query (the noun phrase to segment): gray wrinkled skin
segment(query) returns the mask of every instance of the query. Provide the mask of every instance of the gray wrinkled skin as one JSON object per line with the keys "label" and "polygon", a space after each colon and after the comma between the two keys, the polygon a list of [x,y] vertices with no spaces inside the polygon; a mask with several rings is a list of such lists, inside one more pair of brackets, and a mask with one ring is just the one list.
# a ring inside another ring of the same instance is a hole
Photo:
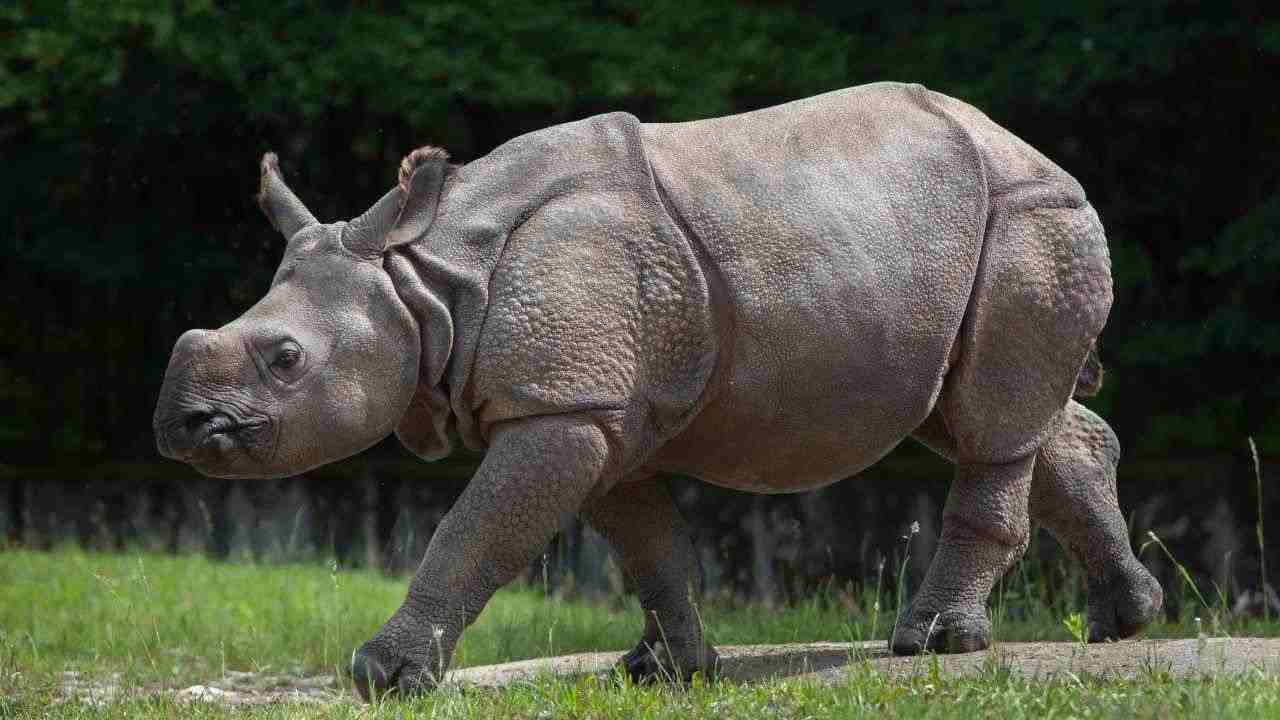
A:
{"label": "gray wrinkled skin", "polygon": [[155,416],[160,451],[217,476],[276,476],[296,473],[355,453],[394,431],[406,446],[428,460],[446,455],[456,440],[487,453],[475,477],[434,535],[401,609],[353,655],[352,670],[361,694],[430,688],[444,671],[459,635],[497,589],[537,558],[558,528],[577,513],[613,544],[645,610],[645,634],[621,664],[636,679],[715,673],[716,653],[703,641],[693,600],[698,571],[687,532],[659,477],[677,471],[726,487],[767,493],[809,490],[855,474],[913,436],[956,464],[939,549],[922,587],[893,630],[894,652],[978,650],[991,641],[984,605],[992,586],[1024,551],[1032,521],[1047,527],[1083,565],[1088,578],[1091,641],[1128,637],[1154,618],[1162,602],[1161,588],[1134,558],[1114,492],[1119,445],[1107,423],[1070,398],[1096,391],[1102,372],[1092,353],[1113,299],[1103,228],[1078,183],[1053,163],[968,105],[917,86],[884,83],[853,88],[737,116],[681,124],[642,124],[625,112],[598,116],[520,136],[467,166],[452,166],[441,150],[420,149],[404,160],[398,187],[351,223],[319,224],[284,184],[271,156],[263,161],[262,205],[290,244],[270,292],[244,316],[216,331],[190,331],[176,345]]}

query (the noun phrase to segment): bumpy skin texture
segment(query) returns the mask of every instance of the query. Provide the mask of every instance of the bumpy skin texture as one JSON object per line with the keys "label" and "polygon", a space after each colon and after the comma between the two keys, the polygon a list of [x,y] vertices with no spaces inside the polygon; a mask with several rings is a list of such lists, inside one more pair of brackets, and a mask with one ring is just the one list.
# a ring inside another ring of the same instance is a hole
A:
{"label": "bumpy skin texture", "polygon": [[409,587],[406,600],[383,628],[353,654],[353,678],[365,698],[394,686],[404,693],[434,686],[442,676],[461,631],[477,617],[493,593],[533,562],[598,483],[609,452],[601,430],[587,418],[572,415],[537,417],[508,422],[493,430],[491,445],[475,477],[433,535],[426,554]]}
{"label": "bumpy skin texture", "polygon": [[[1120,444],[1105,420],[1072,399],[1051,425],[1050,434],[1036,456],[1030,489],[1029,508],[1031,522],[1049,531],[1085,569],[1088,593],[1088,641],[1099,642],[1131,637],[1156,618],[1164,597],[1158,582],[1132,554],[1127,527],[1118,505],[1116,490],[1116,467],[1120,457]],[[939,413],[935,412],[912,436],[947,459],[956,460],[956,445]],[[909,629],[894,646],[896,651],[911,653],[922,651],[924,635],[933,621],[927,610],[903,613]],[[929,641],[930,650],[946,649],[954,634],[939,620]]]}
{"label": "bumpy skin texture", "polygon": [[991,587],[1025,549],[1031,519],[1049,528],[1088,569],[1092,640],[1135,633],[1160,608],[1160,588],[1133,558],[1115,500],[1116,441],[1106,423],[1071,400],[1072,392],[1095,392],[1102,375],[1092,353],[1113,299],[1103,227],[1078,184],[1049,160],[968,105],[917,86],[884,83],[853,88],[737,116],[681,124],[642,124],[625,112],[602,115],[520,136],[467,166],[450,166],[443,152],[425,147],[405,158],[398,187],[351,223],[319,224],[284,184],[272,156],[264,160],[261,205],[291,244],[269,295],[239,320],[217,331],[191,331],[175,348],[154,423],[161,451],[215,475],[283,475],[343,457],[395,431],[405,445],[427,460],[444,456],[457,442],[488,453],[481,469],[436,534],[402,608],[353,657],[353,672],[362,694],[432,687],[460,634],[494,590],[537,556],[561,522],[578,512],[612,542],[646,609],[645,635],[622,663],[637,678],[715,673],[715,655],[701,637],[692,598],[697,566],[676,509],[655,476],[674,471],[735,489],[794,493],[854,475],[911,435],[953,460],[957,474],[945,509],[942,542],[921,590],[894,630],[894,651],[977,650],[991,642],[984,604]]}
{"label": "bumpy skin texture", "polygon": [[602,497],[590,502],[583,511],[583,519],[606,538],[622,560],[624,572],[637,591],[645,617],[645,626],[640,642],[618,662],[627,675],[638,681],[657,679],[690,680],[696,671],[712,677],[716,670],[716,652],[703,640],[694,602],[699,582],[697,562],[687,529],[671,497],[660,480],[637,478],[620,483]]}
{"label": "bumpy skin texture", "polygon": [[1085,567],[1088,593],[1088,638],[1091,643],[1131,637],[1157,617],[1164,597],[1158,582],[1133,555],[1128,544],[1128,528],[1117,504],[1116,467],[1121,453],[1118,440],[1106,421],[1073,400],[1064,410],[1053,436],[1042,446],[1037,457],[1030,498],[1031,519],[1044,527]]}

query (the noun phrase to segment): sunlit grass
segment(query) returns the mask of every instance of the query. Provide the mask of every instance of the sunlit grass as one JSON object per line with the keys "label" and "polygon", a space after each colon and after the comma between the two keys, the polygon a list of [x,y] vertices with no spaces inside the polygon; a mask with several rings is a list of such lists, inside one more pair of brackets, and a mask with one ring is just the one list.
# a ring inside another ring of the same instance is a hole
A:
{"label": "sunlit grass", "polygon": [[[103,555],[68,549],[50,553],[14,550],[0,551],[0,717],[34,712],[58,696],[58,675],[69,670],[90,678],[116,675],[125,687],[179,688],[216,679],[231,671],[295,674],[340,674],[353,648],[370,636],[397,607],[405,591],[405,579],[321,565],[253,565],[149,554]],[[602,680],[537,681],[499,692],[441,692],[430,698],[371,711],[346,702],[323,708],[271,707],[252,710],[252,717],[344,716],[505,717],[795,717],[872,712],[891,715],[957,717],[957,703],[969,703],[979,715],[1000,708],[1002,717],[1089,713],[1165,717],[1158,707],[1188,713],[1195,708],[1258,713],[1280,708],[1280,682],[1267,676],[1178,683],[1155,676],[1129,683],[1070,679],[1030,683],[997,671],[971,679],[932,677],[890,680],[856,666],[847,683],[826,687],[795,680],[746,687],[725,683],[683,691],[623,686]],[[539,588],[517,587],[502,591],[464,636],[453,661],[456,667],[575,652],[626,649],[638,639],[642,616],[633,598],[566,598]],[[726,602],[709,602],[700,611],[710,640],[718,644],[885,640],[898,599],[870,587],[865,594],[831,589],[785,609]],[[998,640],[1071,640],[1065,621],[1079,607],[1050,605],[1034,579],[1014,574],[993,594],[992,609]],[[177,706],[170,696],[158,695],[93,709],[74,703],[57,706],[56,715],[224,717],[234,711],[211,706]],[[1280,626],[1256,619],[1225,624],[1223,631],[1238,635],[1277,635]],[[1157,637],[1195,637],[1197,628],[1190,615],[1181,622],[1160,622],[1148,634]]]}
{"label": "sunlit grass", "polygon": [[[538,679],[499,691],[444,690],[407,702],[389,702],[371,707],[348,701],[319,705],[281,704],[242,710],[213,704],[188,704],[163,696],[126,701],[98,709],[68,703],[42,712],[46,717],[69,718],[93,717],[294,718],[556,718],[719,719],[872,717],[877,718],[999,718],[1003,720],[1096,717],[1133,718],[1266,718],[1280,715],[1280,677],[1258,671],[1243,675],[1178,681],[1154,672],[1134,680],[1104,680],[1076,675],[1037,680],[1025,679],[997,668],[969,678],[946,677],[927,671],[893,679],[865,667],[854,666],[844,680],[831,685],[803,679],[782,680],[750,685],[723,683],[676,689],[667,686],[645,687],[590,677],[573,680]],[[13,703],[15,714],[26,710]]]}

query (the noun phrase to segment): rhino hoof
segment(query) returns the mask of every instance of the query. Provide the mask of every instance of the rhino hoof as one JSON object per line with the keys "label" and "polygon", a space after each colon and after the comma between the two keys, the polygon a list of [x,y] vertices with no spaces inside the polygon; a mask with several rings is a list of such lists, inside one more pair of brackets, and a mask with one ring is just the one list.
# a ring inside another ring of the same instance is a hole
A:
{"label": "rhino hoof", "polygon": [[435,676],[404,660],[393,660],[390,655],[367,642],[353,653],[350,670],[353,683],[358,694],[366,702],[374,702],[392,694],[408,698],[434,689],[437,683]]}
{"label": "rhino hoof", "polygon": [[990,622],[984,614],[954,611],[938,613],[915,613],[908,611],[900,621],[895,629],[890,645],[893,654],[911,656],[927,652],[953,654],[979,651],[988,648],[991,642]]}
{"label": "rhino hoof", "polygon": [[630,679],[638,684],[648,684],[657,682],[686,683],[690,682],[696,673],[702,673],[704,677],[710,678],[714,676],[718,661],[718,654],[709,646],[704,646],[701,654],[694,651],[672,654],[665,643],[660,641],[652,645],[642,641],[618,661],[618,666]]}
{"label": "rhino hoof", "polygon": [[1090,582],[1088,604],[1088,641],[1092,643],[1119,640],[1134,636],[1156,619],[1163,606],[1163,591],[1158,582],[1145,567],[1135,561],[1122,575],[1096,584]]}
{"label": "rhino hoof", "polygon": [[389,675],[382,664],[378,662],[364,646],[353,652],[350,668],[352,681],[359,696],[366,702],[371,702],[387,693],[395,678]]}

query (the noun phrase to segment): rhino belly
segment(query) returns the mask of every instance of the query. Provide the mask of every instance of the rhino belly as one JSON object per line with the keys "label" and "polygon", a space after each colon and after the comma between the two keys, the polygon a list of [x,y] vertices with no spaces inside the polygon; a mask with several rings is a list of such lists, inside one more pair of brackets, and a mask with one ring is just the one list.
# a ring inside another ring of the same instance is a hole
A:
{"label": "rhino belly", "polygon": [[[771,314],[771,321],[754,325],[750,334],[739,324],[730,372],[716,384],[714,397],[683,432],[660,448],[653,465],[656,469],[690,475],[727,488],[766,493],[797,492],[823,486],[855,474],[879,460],[926,419],[941,388],[952,338],[950,329],[941,328],[930,338],[896,336],[898,328],[860,312],[811,315],[809,309],[774,305],[759,311]],[[846,307],[855,308],[858,293],[847,287],[849,298],[832,288],[831,299],[850,303]]]}
{"label": "rhino belly", "polygon": [[935,108],[922,88],[876,84],[729,118],[672,125],[644,125],[646,148],[656,182],[690,241],[701,248],[705,275],[717,279],[730,322],[721,330],[722,346],[732,360],[708,390],[714,394],[691,424],[658,452],[654,465],[734,488],[768,492],[802,491],[847,477],[874,463],[923,422],[940,392],[976,276],[987,204],[985,173],[965,133]]}

